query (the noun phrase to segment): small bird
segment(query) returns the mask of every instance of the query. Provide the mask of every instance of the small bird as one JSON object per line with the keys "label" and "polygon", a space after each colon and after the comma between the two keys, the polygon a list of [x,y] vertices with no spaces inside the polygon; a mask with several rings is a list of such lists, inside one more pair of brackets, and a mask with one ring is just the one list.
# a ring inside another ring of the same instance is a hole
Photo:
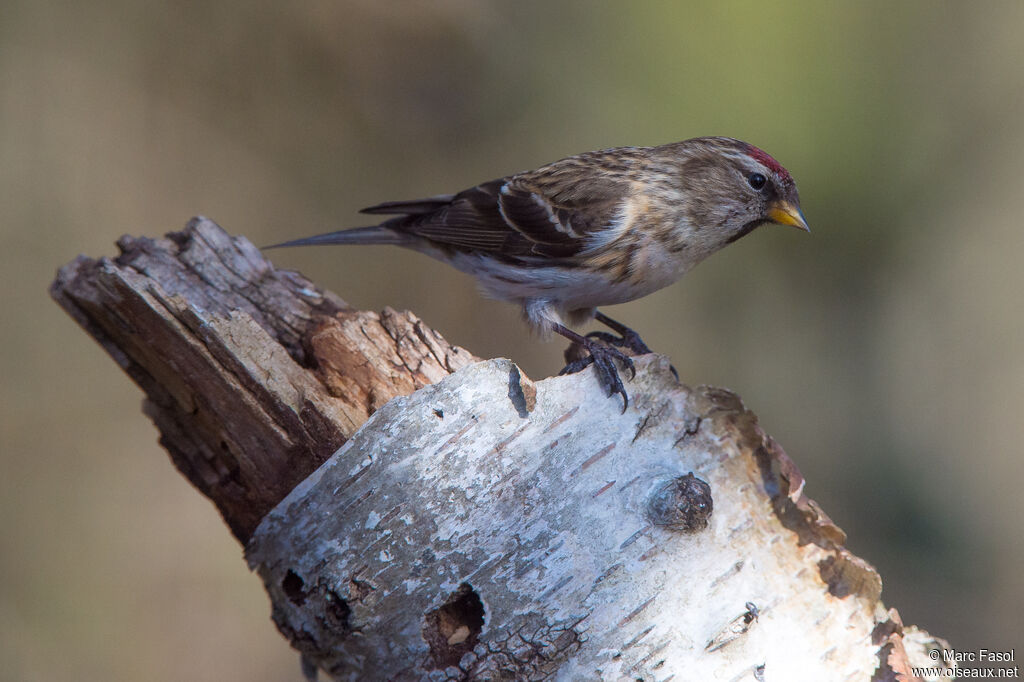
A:
{"label": "small bird", "polygon": [[[615,363],[634,372],[633,363],[622,347],[640,355],[651,351],[636,332],[598,311],[598,307],[635,300],[673,283],[700,261],[769,221],[810,231],[801,210],[796,185],[789,172],[767,153],[747,142],[725,137],[702,137],[654,147],[620,147],[584,153],[472,187],[461,192],[408,201],[385,202],[362,210],[366,215],[395,215],[374,226],[348,229],[277,244],[266,248],[336,244],[390,244],[425,253],[476,277],[485,296],[521,304],[526,321],[541,334],[558,333],[589,353],[567,365],[562,374],[578,371],[592,363],[608,396],[622,395],[624,411],[629,400]],[[569,328],[593,318],[619,335],[596,331],[583,336]]]}

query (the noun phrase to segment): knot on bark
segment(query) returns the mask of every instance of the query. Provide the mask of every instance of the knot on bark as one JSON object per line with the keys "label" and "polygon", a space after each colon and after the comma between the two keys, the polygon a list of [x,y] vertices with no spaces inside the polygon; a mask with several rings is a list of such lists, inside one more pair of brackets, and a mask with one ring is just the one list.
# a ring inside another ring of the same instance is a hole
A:
{"label": "knot on bark", "polygon": [[683,476],[677,477],[661,485],[651,496],[648,502],[648,516],[653,524],[670,530],[690,532],[697,532],[706,528],[713,509],[711,489],[708,483],[694,476],[692,472]]}

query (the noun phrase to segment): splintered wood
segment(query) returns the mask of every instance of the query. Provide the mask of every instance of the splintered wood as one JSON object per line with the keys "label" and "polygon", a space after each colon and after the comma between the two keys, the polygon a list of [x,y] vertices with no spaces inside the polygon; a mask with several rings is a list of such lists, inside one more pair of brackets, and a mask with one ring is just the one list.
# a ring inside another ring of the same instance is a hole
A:
{"label": "splintered wood", "polygon": [[122,253],[117,258],[78,258],[61,269],[50,291],[59,304],[91,334],[146,393],[145,411],[161,432],[161,441],[179,470],[216,505],[236,536],[244,543],[260,520],[278,501],[336,450],[381,405],[394,396],[409,393],[477,360],[462,348],[453,347],[410,313],[355,311],[331,292],[323,291],[297,273],[275,269],[248,240],[231,237],[212,221],[197,218],[183,231],[160,240],[124,237],[118,243]]}

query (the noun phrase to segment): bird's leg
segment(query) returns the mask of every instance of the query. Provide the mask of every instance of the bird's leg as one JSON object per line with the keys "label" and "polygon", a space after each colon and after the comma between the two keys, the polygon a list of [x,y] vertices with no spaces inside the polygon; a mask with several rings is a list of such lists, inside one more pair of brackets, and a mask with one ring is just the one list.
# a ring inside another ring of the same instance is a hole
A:
{"label": "bird's leg", "polygon": [[631,372],[631,376],[635,376],[635,368],[631,358],[618,350],[583,336],[571,330],[560,324],[554,323],[553,330],[588,351],[589,355],[578,359],[569,363],[561,370],[560,375],[574,373],[582,370],[591,364],[595,366],[600,384],[610,397],[619,393],[623,399],[623,413],[628,405],[628,396],[615,365],[616,361],[620,363]]}
{"label": "bird's leg", "polygon": [[[651,353],[652,351],[635,331],[623,324],[607,316],[599,311],[595,311],[594,319],[608,327],[621,336],[617,337],[606,332],[597,331],[586,334],[587,338],[597,338],[617,347],[624,347],[639,355]],[[678,381],[678,374],[674,366],[670,365],[670,370]]]}

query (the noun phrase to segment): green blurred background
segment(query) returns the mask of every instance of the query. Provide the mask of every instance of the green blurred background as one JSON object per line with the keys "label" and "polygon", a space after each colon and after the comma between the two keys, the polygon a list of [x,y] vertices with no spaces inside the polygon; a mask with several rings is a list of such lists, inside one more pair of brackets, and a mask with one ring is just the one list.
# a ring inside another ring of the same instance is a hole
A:
{"label": "green blurred background", "polygon": [[[656,144],[709,133],[744,138],[773,153],[796,176],[813,234],[765,227],[716,256],[674,287],[609,312],[642,332],[651,346],[671,356],[684,382],[724,385],[740,393],[808,476],[808,491],[850,535],[849,547],[880,568],[886,603],[960,649],[1020,647],[1024,587],[1022,522],[1024,341],[1021,199],[1024,195],[1024,2],[888,2],[431,2],[61,2],[8,0],[0,6],[0,297],[0,401],[0,677],[4,680],[295,680],[299,661],[269,621],[269,603],[214,509],[174,471],[140,408],[141,393],[45,294],[55,269],[78,254],[111,255],[119,234],[161,235],[200,213],[260,244],[358,224],[357,209],[376,202],[451,191],[578,152],[607,146]],[[406,307],[476,355],[512,357],[537,379],[559,368],[563,343],[533,341],[510,306],[482,301],[469,278],[419,255],[370,247],[274,251],[275,263],[302,271],[360,308]]]}

